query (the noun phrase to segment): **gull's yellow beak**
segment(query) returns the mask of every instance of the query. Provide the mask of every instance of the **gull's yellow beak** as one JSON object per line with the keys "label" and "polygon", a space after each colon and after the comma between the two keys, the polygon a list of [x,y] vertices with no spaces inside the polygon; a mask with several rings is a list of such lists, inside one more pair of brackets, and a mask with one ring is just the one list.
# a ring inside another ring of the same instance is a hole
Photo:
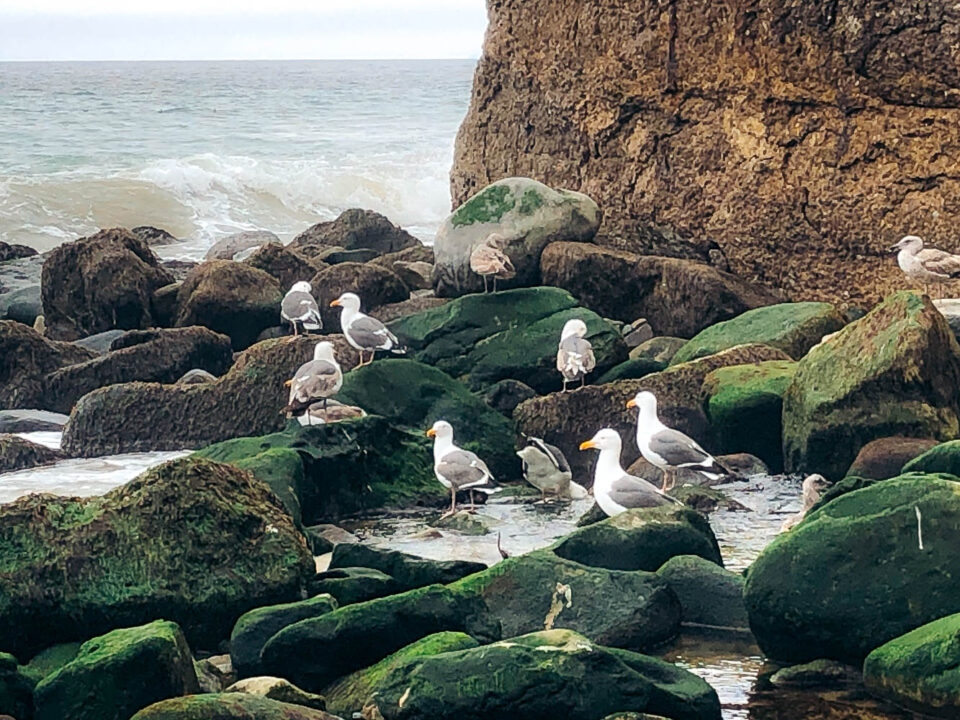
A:
{"label": "gull's yellow beak", "polygon": [[634,399],[630,399],[626,404],[627,409],[628,408],[632,408],[636,407],[636,403]]}
{"label": "gull's yellow beak", "polygon": [[426,436],[431,438],[436,436],[436,432],[433,428],[426,430]]}
{"label": "gull's yellow beak", "polygon": [[597,447],[593,441],[594,440],[588,440],[580,444],[579,448],[581,451]]}
{"label": "gull's yellow beak", "polygon": [[332,307],[336,306],[340,306],[341,304],[339,300],[340,299],[337,299],[330,302],[330,306]]}
{"label": "gull's yellow beak", "polygon": [[288,387],[292,386],[293,380],[288,380],[283,384],[287,387]]}

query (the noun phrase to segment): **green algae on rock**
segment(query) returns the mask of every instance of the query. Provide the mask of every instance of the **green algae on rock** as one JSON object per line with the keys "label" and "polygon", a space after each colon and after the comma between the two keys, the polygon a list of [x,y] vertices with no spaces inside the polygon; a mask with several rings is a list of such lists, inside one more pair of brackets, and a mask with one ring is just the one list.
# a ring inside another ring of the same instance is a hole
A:
{"label": "green algae on rock", "polygon": [[724,569],[718,565],[698,556],[685,555],[671,558],[658,569],[657,574],[664,579],[676,594],[680,602],[683,623],[732,628],[748,628],[748,621],[743,599],[744,577]]}
{"label": "green algae on rock", "polygon": [[864,317],[847,326],[804,356],[784,397],[784,461],[787,472],[819,473],[833,480],[841,478],[862,447],[878,437],[897,435],[953,440],[960,432],[960,349],[945,319],[928,300],[910,292],[896,292]]}
{"label": "green algae on rock", "polygon": [[340,720],[324,711],[283,702],[251,694],[232,692],[213,694],[195,695],[161,701],[137,713],[131,720],[250,720],[254,718],[258,720]]}
{"label": "green algae on rock", "polygon": [[16,658],[9,654],[0,652],[0,714],[10,715],[18,720],[31,720],[33,716],[33,691],[36,680],[26,672],[24,668],[19,667]]}
{"label": "green algae on rock", "polygon": [[908,473],[914,472],[921,473],[945,473],[960,478],[960,440],[952,440],[934,446],[914,459],[904,465],[903,472]]}
{"label": "green algae on rock", "polygon": [[342,544],[335,545],[328,569],[333,570],[340,568],[363,567],[378,570],[390,576],[405,590],[433,584],[447,584],[477,572],[486,570],[488,566],[478,562],[453,560],[433,560],[393,550],[372,547],[358,543]]}
{"label": "green algae on rock", "polygon": [[75,659],[42,680],[35,689],[35,720],[126,720],[137,711],[161,700],[197,692],[199,688],[191,653],[183,634],[175,623],[159,620],[144,626],[118,629],[84,643]]}
{"label": "green algae on rock", "polygon": [[252,607],[298,599],[304,582],[314,574],[314,562],[303,538],[274,494],[261,482],[245,471],[199,458],[185,458],[154,467],[126,485],[102,496],[83,499],[34,494],[0,507],[0,625],[7,629],[2,640],[5,649],[24,654],[64,641],[88,638],[112,629],[162,618],[178,622],[193,645],[210,649],[228,634],[237,618]]}
{"label": "green algae on rock", "polygon": [[782,350],[794,360],[799,360],[826,335],[837,331],[845,325],[845,320],[832,304],[818,302],[800,302],[796,303],[784,303],[749,310],[734,318],[712,325],[699,333],[682,347],[671,360],[671,365],[707,356],[738,345],[755,343],[764,344]]}
{"label": "green algae on rock", "polygon": [[22,669],[25,675],[38,682],[75,659],[83,643],[79,642],[71,642],[58,644],[47,648],[34,656]]}
{"label": "green algae on rock", "polygon": [[858,665],[877,646],[934,620],[960,611],[960,596],[956,591],[955,577],[960,577],[960,558],[955,541],[960,531],[960,485],[952,476],[906,475],[844,494],[814,510],[790,532],[780,535],[758,556],[747,576],[744,593],[751,628],[761,648],[770,658],[795,663],[824,657]]}
{"label": "green algae on rock", "polygon": [[374,569],[361,567],[344,567],[319,573],[307,582],[307,590],[311,595],[328,594],[335,598],[340,606],[356,603],[396,594],[404,589],[395,579],[386,574]]}

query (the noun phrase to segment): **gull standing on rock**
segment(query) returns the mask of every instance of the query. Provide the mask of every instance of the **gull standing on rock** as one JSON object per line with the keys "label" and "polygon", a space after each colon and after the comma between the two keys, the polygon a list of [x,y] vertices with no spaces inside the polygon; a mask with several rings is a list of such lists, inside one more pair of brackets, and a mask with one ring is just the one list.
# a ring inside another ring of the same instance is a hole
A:
{"label": "gull standing on rock", "polygon": [[606,428],[597,432],[593,439],[583,442],[580,446],[581,451],[593,448],[600,450],[595,470],[593,493],[600,508],[608,517],[613,517],[630,509],[656,507],[666,505],[683,505],[679,501],[667,495],[646,480],[629,475],[622,467],[620,461],[622,442],[619,434],[614,429]]}
{"label": "gull standing on rock", "polygon": [[306,412],[311,418],[310,409],[314,403],[321,401],[325,411],[327,400],[338,392],[342,385],[343,378],[341,369],[335,358],[333,342],[321,341],[315,347],[313,359],[299,367],[293,378],[286,383],[290,388],[288,404],[283,410],[290,415],[298,415]]}
{"label": "gull standing on rock", "polygon": [[482,276],[484,283],[484,293],[488,292],[487,278],[493,276],[493,292],[496,292],[496,279],[509,280],[516,276],[516,270],[511,260],[504,250],[508,239],[500,233],[491,233],[484,242],[473,250],[470,257],[470,267],[473,272]]}
{"label": "gull standing on rock", "polygon": [[935,283],[939,286],[942,296],[942,284],[946,281],[960,276],[960,255],[956,255],[932,248],[924,249],[924,243],[920,237],[913,235],[907,235],[890,249],[897,252],[897,261],[900,268],[909,279],[921,282],[924,286],[924,292],[928,294],[928,284]]}
{"label": "gull standing on rock", "polygon": [[572,482],[572,471],[567,460],[560,449],[536,437],[529,437],[527,446],[516,453],[522,459],[524,479],[531,485],[541,491],[543,501],[548,493],[560,498],[577,500],[587,497],[587,491],[579,484]]}
{"label": "gull standing on rock", "polygon": [[[388,330],[382,322],[365,314],[360,311],[361,300],[355,293],[344,293],[337,299],[331,302],[330,306],[338,306],[342,308],[340,321],[343,334],[350,345],[359,351],[360,359],[358,367],[372,363],[376,350],[389,351],[396,354],[405,354],[406,348],[402,346],[396,336]],[[364,351],[370,352],[370,359],[364,362]]]}
{"label": "gull standing on rock", "polygon": [[439,482],[451,490],[451,509],[441,517],[445,518],[456,513],[456,495],[458,491],[470,490],[470,508],[474,509],[474,490],[489,494],[500,491],[487,465],[474,453],[460,448],[453,443],[453,429],[450,423],[438,419],[426,433],[428,437],[434,438],[434,466],[435,474]]}
{"label": "gull standing on rock", "polygon": [[596,361],[591,343],[585,339],[587,332],[587,325],[581,319],[571,319],[565,324],[562,331],[557,356],[557,369],[563,377],[563,392],[567,392],[567,385],[571,382],[580,381],[580,390],[584,387],[586,375],[590,373],[596,366]]}
{"label": "gull standing on rock", "polygon": [[664,472],[663,490],[667,491],[673,488],[676,482],[675,471],[680,468],[687,468],[695,471],[712,481],[731,475],[728,470],[722,466],[696,442],[682,432],[667,427],[658,419],[656,398],[651,392],[643,391],[625,404],[627,408],[639,408],[636,437],[638,448],[644,458]]}
{"label": "gull standing on rock", "polygon": [[310,283],[301,281],[294,284],[284,297],[281,303],[281,319],[293,325],[293,336],[296,337],[298,333],[298,326],[302,326],[305,334],[308,329],[316,331],[322,329],[322,321],[318,305],[312,294],[312,288]]}

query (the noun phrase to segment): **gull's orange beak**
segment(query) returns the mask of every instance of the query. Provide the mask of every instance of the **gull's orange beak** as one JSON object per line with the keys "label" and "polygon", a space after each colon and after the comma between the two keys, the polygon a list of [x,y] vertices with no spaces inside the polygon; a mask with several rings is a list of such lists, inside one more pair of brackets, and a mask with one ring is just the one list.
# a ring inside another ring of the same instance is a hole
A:
{"label": "gull's orange beak", "polygon": [[636,404],[635,399],[630,399],[626,404],[627,409],[628,408],[632,408],[636,407]]}
{"label": "gull's orange beak", "polygon": [[332,307],[336,306],[340,306],[341,304],[338,298],[335,300],[331,301],[330,306]]}
{"label": "gull's orange beak", "polygon": [[426,436],[431,438],[436,436],[436,432],[435,430],[431,428],[426,431]]}
{"label": "gull's orange beak", "polygon": [[597,447],[593,441],[594,440],[588,440],[580,444],[579,448],[581,451]]}
{"label": "gull's orange beak", "polygon": [[288,380],[283,384],[287,387],[289,387],[292,385],[293,381],[294,380]]}

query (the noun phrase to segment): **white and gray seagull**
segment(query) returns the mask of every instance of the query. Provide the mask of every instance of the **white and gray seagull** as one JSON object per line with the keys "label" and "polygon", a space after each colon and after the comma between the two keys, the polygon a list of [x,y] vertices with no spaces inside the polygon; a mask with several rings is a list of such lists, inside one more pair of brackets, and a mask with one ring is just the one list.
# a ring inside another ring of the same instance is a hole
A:
{"label": "white and gray seagull", "polygon": [[334,345],[327,341],[321,341],[315,346],[313,359],[299,367],[293,378],[286,383],[290,390],[288,403],[284,410],[287,414],[297,416],[306,412],[311,419],[310,407],[319,401],[323,403],[323,409],[326,410],[327,400],[338,392],[342,385],[343,377],[341,369],[335,358]]}
{"label": "white and gray seagull", "polygon": [[[406,348],[402,346],[397,337],[380,321],[360,311],[361,301],[356,294],[347,292],[331,302],[330,306],[338,306],[342,308],[340,321],[343,334],[350,345],[359,351],[361,357],[357,367],[372,363],[376,351],[387,351],[397,354],[405,354]],[[370,352],[370,358],[364,363],[364,352]]]}
{"label": "white and gray seagull", "polygon": [[680,431],[665,426],[657,417],[657,400],[653,393],[643,390],[626,404],[627,408],[638,408],[639,412],[638,416],[636,437],[638,448],[644,458],[664,472],[663,489],[667,491],[673,488],[676,482],[675,470],[682,468],[692,469],[710,480],[717,480],[731,474],[695,441]]}
{"label": "white and gray seagull", "polygon": [[438,419],[426,433],[428,437],[434,438],[434,466],[435,474],[439,482],[451,491],[451,509],[441,517],[448,517],[456,512],[456,495],[458,491],[470,490],[470,509],[474,508],[474,491],[492,494],[500,490],[486,464],[475,453],[460,448],[453,443],[453,428],[449,422]]}
{"label": "white and gray seagull", "polygon": [[620,460],[622,445],[621,437],[614,429],[606,428],[597,432],[592,439],[584,442],[580,446],[580,450],[598,449],[600,453],[596,464],[593,491],[597,503],[605,514],[612,517],[631,509],[656,507],[666,505],[683,505],[679,501],[667,495],[650,482],[628,474],[622,467]]}
{"label": "white and gray seagull", "polygon": [[549,493],[560,499],[570,499],[577,500],[587,497],[587,492],[584,487],[572,481],[572,471],[567,460],[560,449],[536,437],[527,437],[528,444],[516,453],[521,458],[524,478],[531,485],[541,491],[544,502]]}
{"label": "white and gray seagull", "polygon": [[936,283],[942,289],[942,283],[960,276],[960,255],[956,255],[933,248],[924,248],[924,242],[920,237],[913,235],[907,235],[890,249],[897,252],[897,261],[900,268],[908,278],[921,282],[926,293],[930,283]]}
{"label": "white and gray seagull", "polygon": [[504,235],[497,233],[492,233],[478,246],[472,252],[470,258],[470,269],[483,278],[484,286],[484,293],[488,293],[488,277],[493,277],[493,292],[496,292],[497,279],[508,280],[514,278],[517,274],[514,266],[509,256],[504,250],[508,240]]}
{"label": "white and gray seagull", "polygon": [[292,325],[294,338],[298,335],[298,330],[301,326],[305,333],[309,330],[316,331],[322,329],[322,321],[318,305],[312,294],[312,288],[310,283],[301,281],[294,284],[281,301],[281,319]]}
{"label": "white and gray seagull", "polygon": [[564,326],[558,348],[556,367],[563,377],[563,392],[567,392],[567,383],[580,381],[580,390],[585,385],[585,378],[596,366],[595,356],[591,343],[585,339],[587,332],[587,325],[581,319],[570,319]]}

